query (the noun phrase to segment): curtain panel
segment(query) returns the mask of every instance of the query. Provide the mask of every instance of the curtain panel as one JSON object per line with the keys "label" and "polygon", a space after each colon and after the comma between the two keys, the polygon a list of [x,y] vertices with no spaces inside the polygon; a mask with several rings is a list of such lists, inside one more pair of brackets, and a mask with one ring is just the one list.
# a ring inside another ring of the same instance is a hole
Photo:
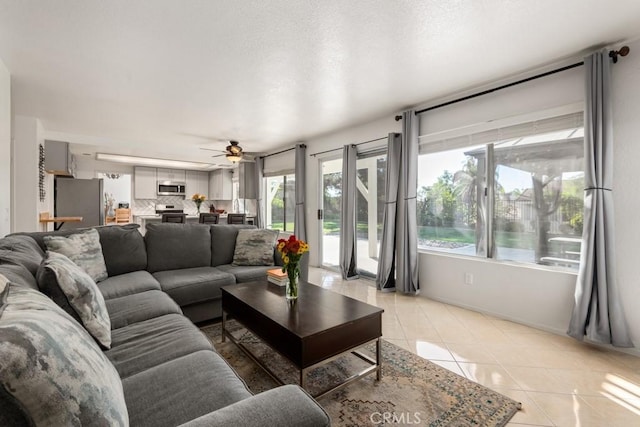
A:
{"label": "curtain panel", "polygon": [[340,249],[339,254],[340,264],[340,268],[343,278],[348,280],[358,278],[358,274],[356,261],[357,257],[356,224],[356,171],[357,147],[354,145],[345,145],[343,149],[342,178],[341,212],[340,241]]}
{"label": "curtain panel", "polygon": [[376,279],[376,285],[379,290],[387,292],[394,291],[396,283],[395,277],[396,231],[396,218],[402,147],[402,136],[398,133],[390,133],[388,137],[387,150],[387,166],[385,182],[385,204],[383,218],[383,223],[377,274]]}
{"label": "curtain panel", "polygon": [[263,206],[264,188],[264,173],[263,175],[264,157],[257,157],[255,160],[256,173],[255,176],[256,182],[255,182],[257,198],[256,203],[256,210],[255,225],[259,228],[264,228],[264,220],[263,216],[265,207]]}
{"label": "curtain panel", "polygon": [[[306,206],[305,202],[306,184],[306,145],[302,144],[297,144],[295,148],[295,197],[294,226],[294,233],[298,239],[308,242],[307,236],[306,219]],[[301,259],[300,266],[300,276],[303,281],[308,281],[309,259],[309,253],[305,253]]]}
{"label": "curtain panel", "polygon": [[420,290],[418,280],[417,224],[417,208],[416,204],[417,194],[418,144],[418,120],[413,109],[403,112],[402,118],[403,124],[401,158],[398,195],[398,203],[396,227],[396,288],[405,293],[418,294]]}
{"label": "curtain panel", "polygon": [[590,340],[620,347],[633,347],[620,298],[617,282],[614,234],[614,220],[612,182],[613,178],[613,135],[610,81],[610,62],[607,50],[604,49],[585,58],[585,118],[584,122],[585,142],[585,187],[584,220],[580,264],[575,293],[575,303],[567,334],[580,341],[586,337]]}

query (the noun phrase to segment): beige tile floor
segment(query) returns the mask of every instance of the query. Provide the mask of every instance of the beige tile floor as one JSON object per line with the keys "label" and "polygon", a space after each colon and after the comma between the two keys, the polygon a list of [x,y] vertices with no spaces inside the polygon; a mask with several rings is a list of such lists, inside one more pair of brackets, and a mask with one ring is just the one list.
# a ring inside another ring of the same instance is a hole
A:
{"label": "beige tile floor", "polygon": [[553,334],[487,315],[420,297],[377,292],[372,281],[363,279],[343,281],[339,274],[328,270],[310,268],[310,282],[383,308],[383,338],[446,368],[521,402],[523,407],[510,422],[509,426],[533,425],[538,426],[597,427],[612,426],[629,427],[640,426],[640,358],[630,355],[578,342],[570,338]]}

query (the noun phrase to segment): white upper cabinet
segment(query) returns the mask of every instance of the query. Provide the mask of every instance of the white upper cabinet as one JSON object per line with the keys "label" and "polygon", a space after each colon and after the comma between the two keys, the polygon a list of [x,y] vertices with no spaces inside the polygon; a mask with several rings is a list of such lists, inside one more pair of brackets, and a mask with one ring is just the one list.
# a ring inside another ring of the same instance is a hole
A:
{"label": "white upper cabinet", "polygon": [[209,172],[194,171],[186,170],[186,192],[185,197],[188,198],[197,193],[199,194],[203,194],[209,198]]}
{"label": "white upper cabinet", "polygon": [[157,187],[156,168],[142,167],[134,167],[134,199],[157,199]]}
{"label": "white upper cabinet", "polygon": [[186,171],[184,170],[169,169],[157,168],[157,181],[164,181],[185,182],[186,180]]}
{"label": "white upper cabinet", "polygon": [[232,171],[225,169],[219,169],[209,173],[209,200],[232,200],[232,191],[233,187],[232,178]]}

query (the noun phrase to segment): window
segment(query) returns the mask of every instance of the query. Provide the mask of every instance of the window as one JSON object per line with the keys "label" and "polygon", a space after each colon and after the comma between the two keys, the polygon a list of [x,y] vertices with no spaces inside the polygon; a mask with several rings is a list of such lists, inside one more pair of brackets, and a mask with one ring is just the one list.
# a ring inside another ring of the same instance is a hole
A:
{"label": "window", "polygon": [[[513,261],[578,268],[584,201],[584,145],[581,113],[563,116],[484,132],[422,146],[419,162],[417,213],[420,248]],[[452,144],[456,149],[444,150],[432,149]]]}
{"label": "window", "polygon": [[284,175],[265,177],[265,203],[266,211],[265,220],[266,228],[283,231],[294,232],[295,194],[295,174]]}

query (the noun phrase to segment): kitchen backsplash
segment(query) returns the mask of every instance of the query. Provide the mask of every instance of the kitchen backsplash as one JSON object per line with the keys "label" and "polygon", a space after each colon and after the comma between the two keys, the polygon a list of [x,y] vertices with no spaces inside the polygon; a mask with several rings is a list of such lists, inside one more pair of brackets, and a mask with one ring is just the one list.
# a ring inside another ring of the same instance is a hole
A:
{"label": "kitchen backsplash", "polygon": [[[144,199],[134,199],[132,207],[132,211],[133,215],[155,215],[155,204],[177,204],[182,205],[185,214],[196,215],[196,205],[190,198],[186,198],[179,196],[158,196],[158,200]],[[223,209],[229,212],[233,212],[233,205],[232,201],[214,201],[214,206],[218,209]],[[206,200],[201,204],[201,212],[207,212],[212,201]]]}

